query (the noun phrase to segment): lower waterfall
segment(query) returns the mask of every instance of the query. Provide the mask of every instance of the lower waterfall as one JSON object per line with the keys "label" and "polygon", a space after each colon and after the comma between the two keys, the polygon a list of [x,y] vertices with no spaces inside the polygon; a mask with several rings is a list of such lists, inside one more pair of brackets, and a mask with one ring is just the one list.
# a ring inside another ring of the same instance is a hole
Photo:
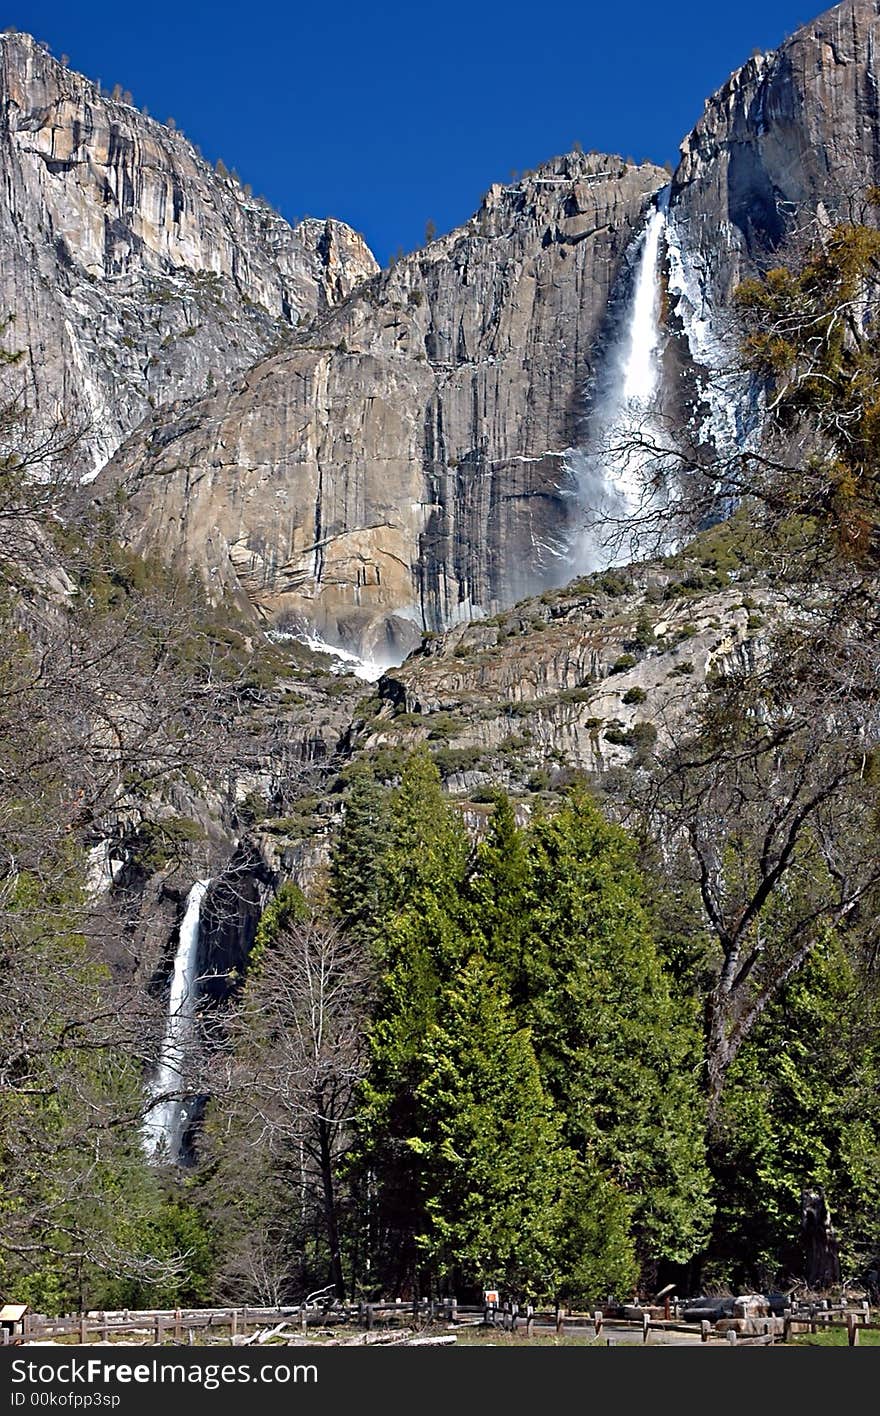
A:
{"label": "lower waterfall", "polygon": [[569,452],[568,465],[575,482],[575,493],[584,523],[569,549],[576,572],[586,573],[637,558],[638,529],[628,530],[626,522],[647,504],[646,473],[655,470],[657,458],[650,445],[658,435],[656,407],[661,375],[661,294],[663,238],[667,222],[669,187],[659,192],[638,246],[630,298],[595,383],[586,446]]}
{"label": "lower waterfall", "polygon": [[151,1108],[144,1122],[143,1137],[146,1152],[155,1160],[179,1165],[190,1104],[186,1098],[167,1095],[182,1091],[186,1049],[192,1037],[197,988],[197,973],[201,907],[210,883],[209,879],[195,882],[188,894],[174,961],[166,1027],[157,1068],[149,1084],[149,1092],[152,1098],[165,1097]]}

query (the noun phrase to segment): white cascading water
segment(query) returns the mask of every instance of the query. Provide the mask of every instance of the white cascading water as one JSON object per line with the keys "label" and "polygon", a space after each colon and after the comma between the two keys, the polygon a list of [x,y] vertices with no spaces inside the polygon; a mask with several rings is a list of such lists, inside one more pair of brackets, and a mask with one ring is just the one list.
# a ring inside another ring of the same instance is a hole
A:
{"label": "white cascading water", "polygon": [[197,990],[198,953],[201,909],[210,881],[201,879],[194,884],[188,895],[180,928],[171,984],[166,1028],[156,1072],[148,1087],[152,1098],[164,1097],[147,1114],[143,1131],[145,1150],[154,1160],[177,1164],[181,1158],[182,1142],[188,1118],[189,1104],[186,1098],[168,1095],[182,1090],[186,1049],[192,1036]]}
{"label": "white cascading water", "polygon": [[352,673],[357,677],[368,682],[376,682],[390,665],[380,663],[373,659],[361,657],[336,645],[331,644],[312,630],[304,629],[297,632],[274,630],[267,631],[267,638],[275,642],[294,642],[303,644],[314,652],[330,656],[335,662],[330,672],[337,673]]}
{"label": "white cascading water", "polygon": [[[632,559],[638,532],[627,533],[626,521],[646,505],[646,473],[656,457],[651,450],[652,438],[657,436],[656,401],[661,375],[661,244],[667,221],[669,188],[660,192],[643,233],[637,256],[630,302],[596,385],[586,447],[570,454],[568,466],[575,476],[578,501],[588,525],[572,548],[572,558],[579,574],[597,570]],[[597,535],[597,523],[602,523],[601,533]]]}

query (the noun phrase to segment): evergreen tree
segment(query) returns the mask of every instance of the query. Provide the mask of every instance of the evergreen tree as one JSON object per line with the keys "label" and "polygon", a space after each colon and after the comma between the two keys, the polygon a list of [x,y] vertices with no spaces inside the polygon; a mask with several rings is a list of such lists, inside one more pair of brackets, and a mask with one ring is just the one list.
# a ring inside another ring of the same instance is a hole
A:
{"label": "evergreen tree", "polygon": [[469,850],[467,834],[461,819],[444,795],[439,771],[427,749],[421,748],[411,754],[402,773],[400,786],[392,798],[393,833],[391,845],[384,860],[388,908],[418,907],[430,897],[442,909],[457,915]]}
{"label": "evergreen tree", "polygon": [[517,827],[513,807],[507,795],[499,792],[486,837],[477,847],[474,864],[467,887],[467,925],[477,947],[500,969],[515,1003],[523,1002],[526,970],[525,942],[528,932],[528,914],[530,867],[526,833]]}
{"label": "evergreen tree", "polygon": [[331,896],[333,904],[348,932],[354,935],[370,937],[388,910],[387,889],[384,860],[392,841],[393,827],[391,793],[367,772],[360,772],[354,778],[346,795],[343,821],[335,843],[330,865]]}
{"label": "evergreen tree", "polygon": [[840,940],[830,933],[763,1015],[731,1067],[714,1157],[718,1207],[706,1272],[712,1280],[764,1286],[802,1277],[804,1256],[800,1245],[801,1189],[823,1187],[840,1245],[843,1274],[863,1279],[876,1255],[880,1220],[880,999],[870,973],[848,958]]}
{"label": "evergreen tree", "polygon": [[593,1162],[634,1199],[634,1223],[642,1257],[684,1262],[700,1249],[712,1214],[704,1147],[705,1113],[697,1082],[702,1052],[694,1007],[675,999],[643,912],[634,841],[620,828],[607,822],[583,792],[576,792],[554,818],[538,821],[530,832],[529,928],[524,963],[528,1000],[525,1016],[531,1024],[543,1076],[566,1122],[566,1138],[580,1156]]}
{"label": "evergreen tree", "polygon": [[[590,1209],[590,1194],[572,1151],[563,1143],[561,1124],[544,1089],[528,1031],[519,1027],[497,974],[480,957],[472,957],[445,990],[436,1022],[428,1032],[423,1054],[424,1076],[416,1091],[418,1130],[407,1142],[419,1160],[426,1226],[416,1239],[431,1276],[458,1287],[498,1284],[513,1297],[549,1298],[558,1293],[565,1259],[566,1222],[573,1211]],[[634,1276],[634,1264],[624,1225],[602,1235],[587,1281],[595,1294]],[[619,1250],[616,1265],[601,1262],[611,1246]]]}

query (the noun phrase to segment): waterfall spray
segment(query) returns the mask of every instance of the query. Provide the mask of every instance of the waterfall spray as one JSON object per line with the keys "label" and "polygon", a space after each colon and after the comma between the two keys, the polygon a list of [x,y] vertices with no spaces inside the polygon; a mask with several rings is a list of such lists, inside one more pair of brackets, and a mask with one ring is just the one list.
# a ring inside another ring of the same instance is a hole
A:
{"label": "waterfall spray", "polygon": [[[655,458],[649,443],[656,432],[656,406],[661,374],[661,342],[660,305],[662,240],[666,226],[670,189],[661,190],[645,226],[636,257],[631,296],[596,383],[587,444],[569,455],[569,467],[575,478],[578,503],[586,517],[587,529],[570,549],[575,571],[582,573],[604,568],[629,558],[635,536],[626,533],[626,519],[636,514],[644,501],[644,473]],[[617,534],[602,541],[595,534],[595,523],[604,520],[615,525]]]}
{"label": "waterfall spray", "polygon": [[171,984],[166,1028],[156,1072],[148,1087],[152,1098],[165,1097],[148,1112],[143,1131],[145,1149],[153,1159],[179,1164],[189,1105],[186,1099],[167,1095],[182,1090],[186,1048],[192,1036],[197,990],[197,972],[201,909],[210,881],[197,881],[189,892],[180,928]]}

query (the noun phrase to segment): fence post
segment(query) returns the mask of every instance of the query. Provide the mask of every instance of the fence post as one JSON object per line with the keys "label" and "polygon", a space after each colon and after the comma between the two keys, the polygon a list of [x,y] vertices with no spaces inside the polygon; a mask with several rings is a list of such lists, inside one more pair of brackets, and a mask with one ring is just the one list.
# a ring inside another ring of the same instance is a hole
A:
{"label": "fence post", "polygon": [[237,1308],[233,1308],[231,1314],[231,1337],[234,1338],[237,1336],[238,1326],[238,1312]]}
{"label": "fence post", "polygon": [[101,1311],[101,1336],[103,1341],[105,1342],[109,1341],[109,1326],[105,1309]]}
{"label": "fence post", "polygon": [[708,1342],[710,1329],[710,1324],[708,1320],[704,1319],[700,1323],[701,1337],[701,1342],[705,1343]]}
{"label": "fence post", "polygon": [[451,1300],[451,1305],[450,1320],[452,1324],[456,1324],[458,1320],[458,1314],[457,1310],[458,1306],[457,1299],[454,1295]]}
{"label": "fence post", "polygon": [[534,1309],[533,1304],[529,1303],[526,1310],[527,1317],[526,1328],[526,1332],[527,1338],[531,1339],[534,1334]]}
{"label": "fence post", "polygon": [[650,1325],[650,1316],[647,1310],[643,1310],[642,1316],[643,1338],[643,1343],[647,1343]]}
{"label": "fence post", "polygon": [[182,1313],[180,1309],[176,1307],[174,1315],[174,1340],[176,1345],[180,1345],[181,1339],[181,1331]]}
{"label": "fence post", "polygon": [[80,1313],[80,1341],[81,1345],[86,1345],[87,1341],[87,1319],[85,1313]]}
{"label": "fence post", "polygon": [[600,1310],[595,1310],[593,1316],[595,1330],[595,1334],[597,1337],[601,1336],[603,1324],[603,1312]]}
{"label": "fence post", "polygon": [[557,1335],[564,1335],[564,1324],[563,1311],[561,1307],[557,1305],[556,1310],[556,1331]]}
{"label": "fence post", "polygon": [[371,1331],[373,1327],[374,1314],[373,1305],[370,1303],[366,1303],[366,1330]]}
{"label": "fence post", "polygon": [[737,1341],[737,1334],[736,1329],[732,1328],[727,1331],[726,1337],[729,1345],[736,1345]]}
{"label": "fence post", "polygon": [[158,1346],[162,1344],[163,1336],[163,1328],[162,1319],[157,1312],[155,1319],[155,1342]]}
{"label": "fence post", "polygon": [[847,1313],[846,1318],[848,1342],[848,1346],[855,1346],[859,1345],[858,1319],[856,1313]]}

